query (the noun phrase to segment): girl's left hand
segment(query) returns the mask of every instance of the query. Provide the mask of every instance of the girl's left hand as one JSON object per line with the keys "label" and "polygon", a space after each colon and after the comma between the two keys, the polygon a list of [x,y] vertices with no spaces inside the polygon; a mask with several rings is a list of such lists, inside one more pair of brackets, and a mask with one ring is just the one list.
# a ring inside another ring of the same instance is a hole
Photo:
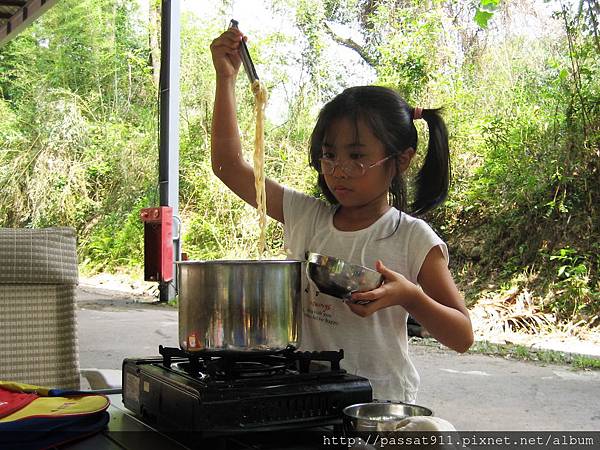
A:
{"label": "girl's left hand", "polygon": [[[418,287],[400,274],[391,270],[384,266],[381,260],[377,260],[375,269],[384,276],[384,283],[379,287],[370,291],[352,294],[351,299],[347,304],[352,311],[359,316],[366,317],[381,309],[391,306],[398,305],[405,307],[408,305],[417,297]],[[369,302],[365,304],[357,304],[356,301]]]}

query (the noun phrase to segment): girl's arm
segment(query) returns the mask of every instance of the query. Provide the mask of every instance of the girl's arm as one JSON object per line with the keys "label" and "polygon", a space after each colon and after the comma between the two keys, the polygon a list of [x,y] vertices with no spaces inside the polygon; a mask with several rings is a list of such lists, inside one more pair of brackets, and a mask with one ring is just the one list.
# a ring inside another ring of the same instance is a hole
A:
{"label": "girl's arm", "polygon": [[421,287],[412,283],[400,274],[388,269],[378,260],[376,269],[385,277],[385,282],[381,287],[365,293],[356,293],[352,295],[352,300],[368,300],[372,302],[365,305],[361,305],[349,303],[351,310],[360,316],[366,316],[386,307],[397,305],[403,306],[430,334],[443,344],[461,353],[467,351],[473,343],[473,333],[468,311],[447,267],[446,261],[439,246],[435,246],[428,253],[418,275],[418,281]]}
{"label": "girl's arm", "polygon": [[415,297],[407,306],[408,312],[441,343],[459,352],[466,352],[473,343],[474,338],[468,311],[451,275],[441,249],[437,246],[430,250],[419,272],[418,281],[422,289],[418,289]]}
{"label": "girl's arm", "polygon": [[[239,53],[240,44],[243,36],[238,30],[231,28],[212,42],[210,47],[216,74],[216,86],[211,135],[211,159],[213,172],[220,179],[237,195],[252,206],[257,207],[256,199],[255,180],[252,166],[243,158],[236,113],[235,84],[241,61]],[[274,219],[283,223],[283,187],[268,177],[265,181],[267,214]]]}

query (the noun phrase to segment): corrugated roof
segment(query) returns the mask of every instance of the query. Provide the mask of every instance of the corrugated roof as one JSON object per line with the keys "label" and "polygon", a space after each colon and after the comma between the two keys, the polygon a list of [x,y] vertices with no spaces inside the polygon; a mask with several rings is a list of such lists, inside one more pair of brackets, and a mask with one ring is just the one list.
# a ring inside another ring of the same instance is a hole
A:
{"label": "corrugated roof", "polygon": [[1,45],[14,37],[59,0],[0,0],[0,45]]}

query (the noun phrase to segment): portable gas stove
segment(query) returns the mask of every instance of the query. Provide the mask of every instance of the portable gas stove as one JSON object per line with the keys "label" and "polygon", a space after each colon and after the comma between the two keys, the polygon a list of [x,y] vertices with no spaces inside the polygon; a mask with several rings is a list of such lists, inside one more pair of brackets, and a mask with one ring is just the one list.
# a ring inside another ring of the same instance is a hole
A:
{"label": "portable gas stove", "polygon": [[365,378],[349,374],[339,366],[344,351],[300,352],[291,347],[281,351],[269,353],[243,352],[187,352],[179,349],[159,346],[160,357],[137,359],[125,359],[123,363],[123,404],[146,422],[159,430],[200,432],[204,435],[224,435],[252,431],[273,431],[341,424],[341,410],[348,405],[372,401],[372,391],[369,381]]}

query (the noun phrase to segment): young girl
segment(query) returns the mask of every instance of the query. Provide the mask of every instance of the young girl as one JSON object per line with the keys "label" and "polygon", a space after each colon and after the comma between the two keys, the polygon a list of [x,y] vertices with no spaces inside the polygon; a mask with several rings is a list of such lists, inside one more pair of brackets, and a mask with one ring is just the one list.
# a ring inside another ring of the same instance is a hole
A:
{"label": "young girl", "polygon": [[[293,258],[304,259],[307,251],[333,256],[357,264],[374,268],[384,276],[384,285],[369,292],[354,293],[348,302],[317,292],[311,284],[302,301],[301,349],[314,351],[344,349],[343,369],[371,380],[374,397],[383,400],[415,401],[420,377],[408,356],[407,319],[409,313],[443,344],[459,352],[465,352],[474,340],[468,312],[448,269],[447,246],[425,222],[405,213],[406,193],[402,177],[417,149],[417,132],[412,121],[421,118],[428,122],[430,138],[425,162],[416,180],[416,197],[411,211],[422,214],[442,202],[447,194],[449,179],[448,139],[444,123],[436,110],[411,108],[392,90],[374,85],[347,89],[322,108],[311,138],[309,163],[319,173],[318,184],[328,203],[285,187],[270,179],[266,180],[267,215],[284,224],[285,243]],[[212,166],[215,173],[230,189],[248,203],[256,207],[253,168],[243,159],[236,115],[235,81],[240,65],[239,46],[244,37],[237,29],[229,29],[211,43],[211,49],[216,75],[216,89],[212,130]]]}

